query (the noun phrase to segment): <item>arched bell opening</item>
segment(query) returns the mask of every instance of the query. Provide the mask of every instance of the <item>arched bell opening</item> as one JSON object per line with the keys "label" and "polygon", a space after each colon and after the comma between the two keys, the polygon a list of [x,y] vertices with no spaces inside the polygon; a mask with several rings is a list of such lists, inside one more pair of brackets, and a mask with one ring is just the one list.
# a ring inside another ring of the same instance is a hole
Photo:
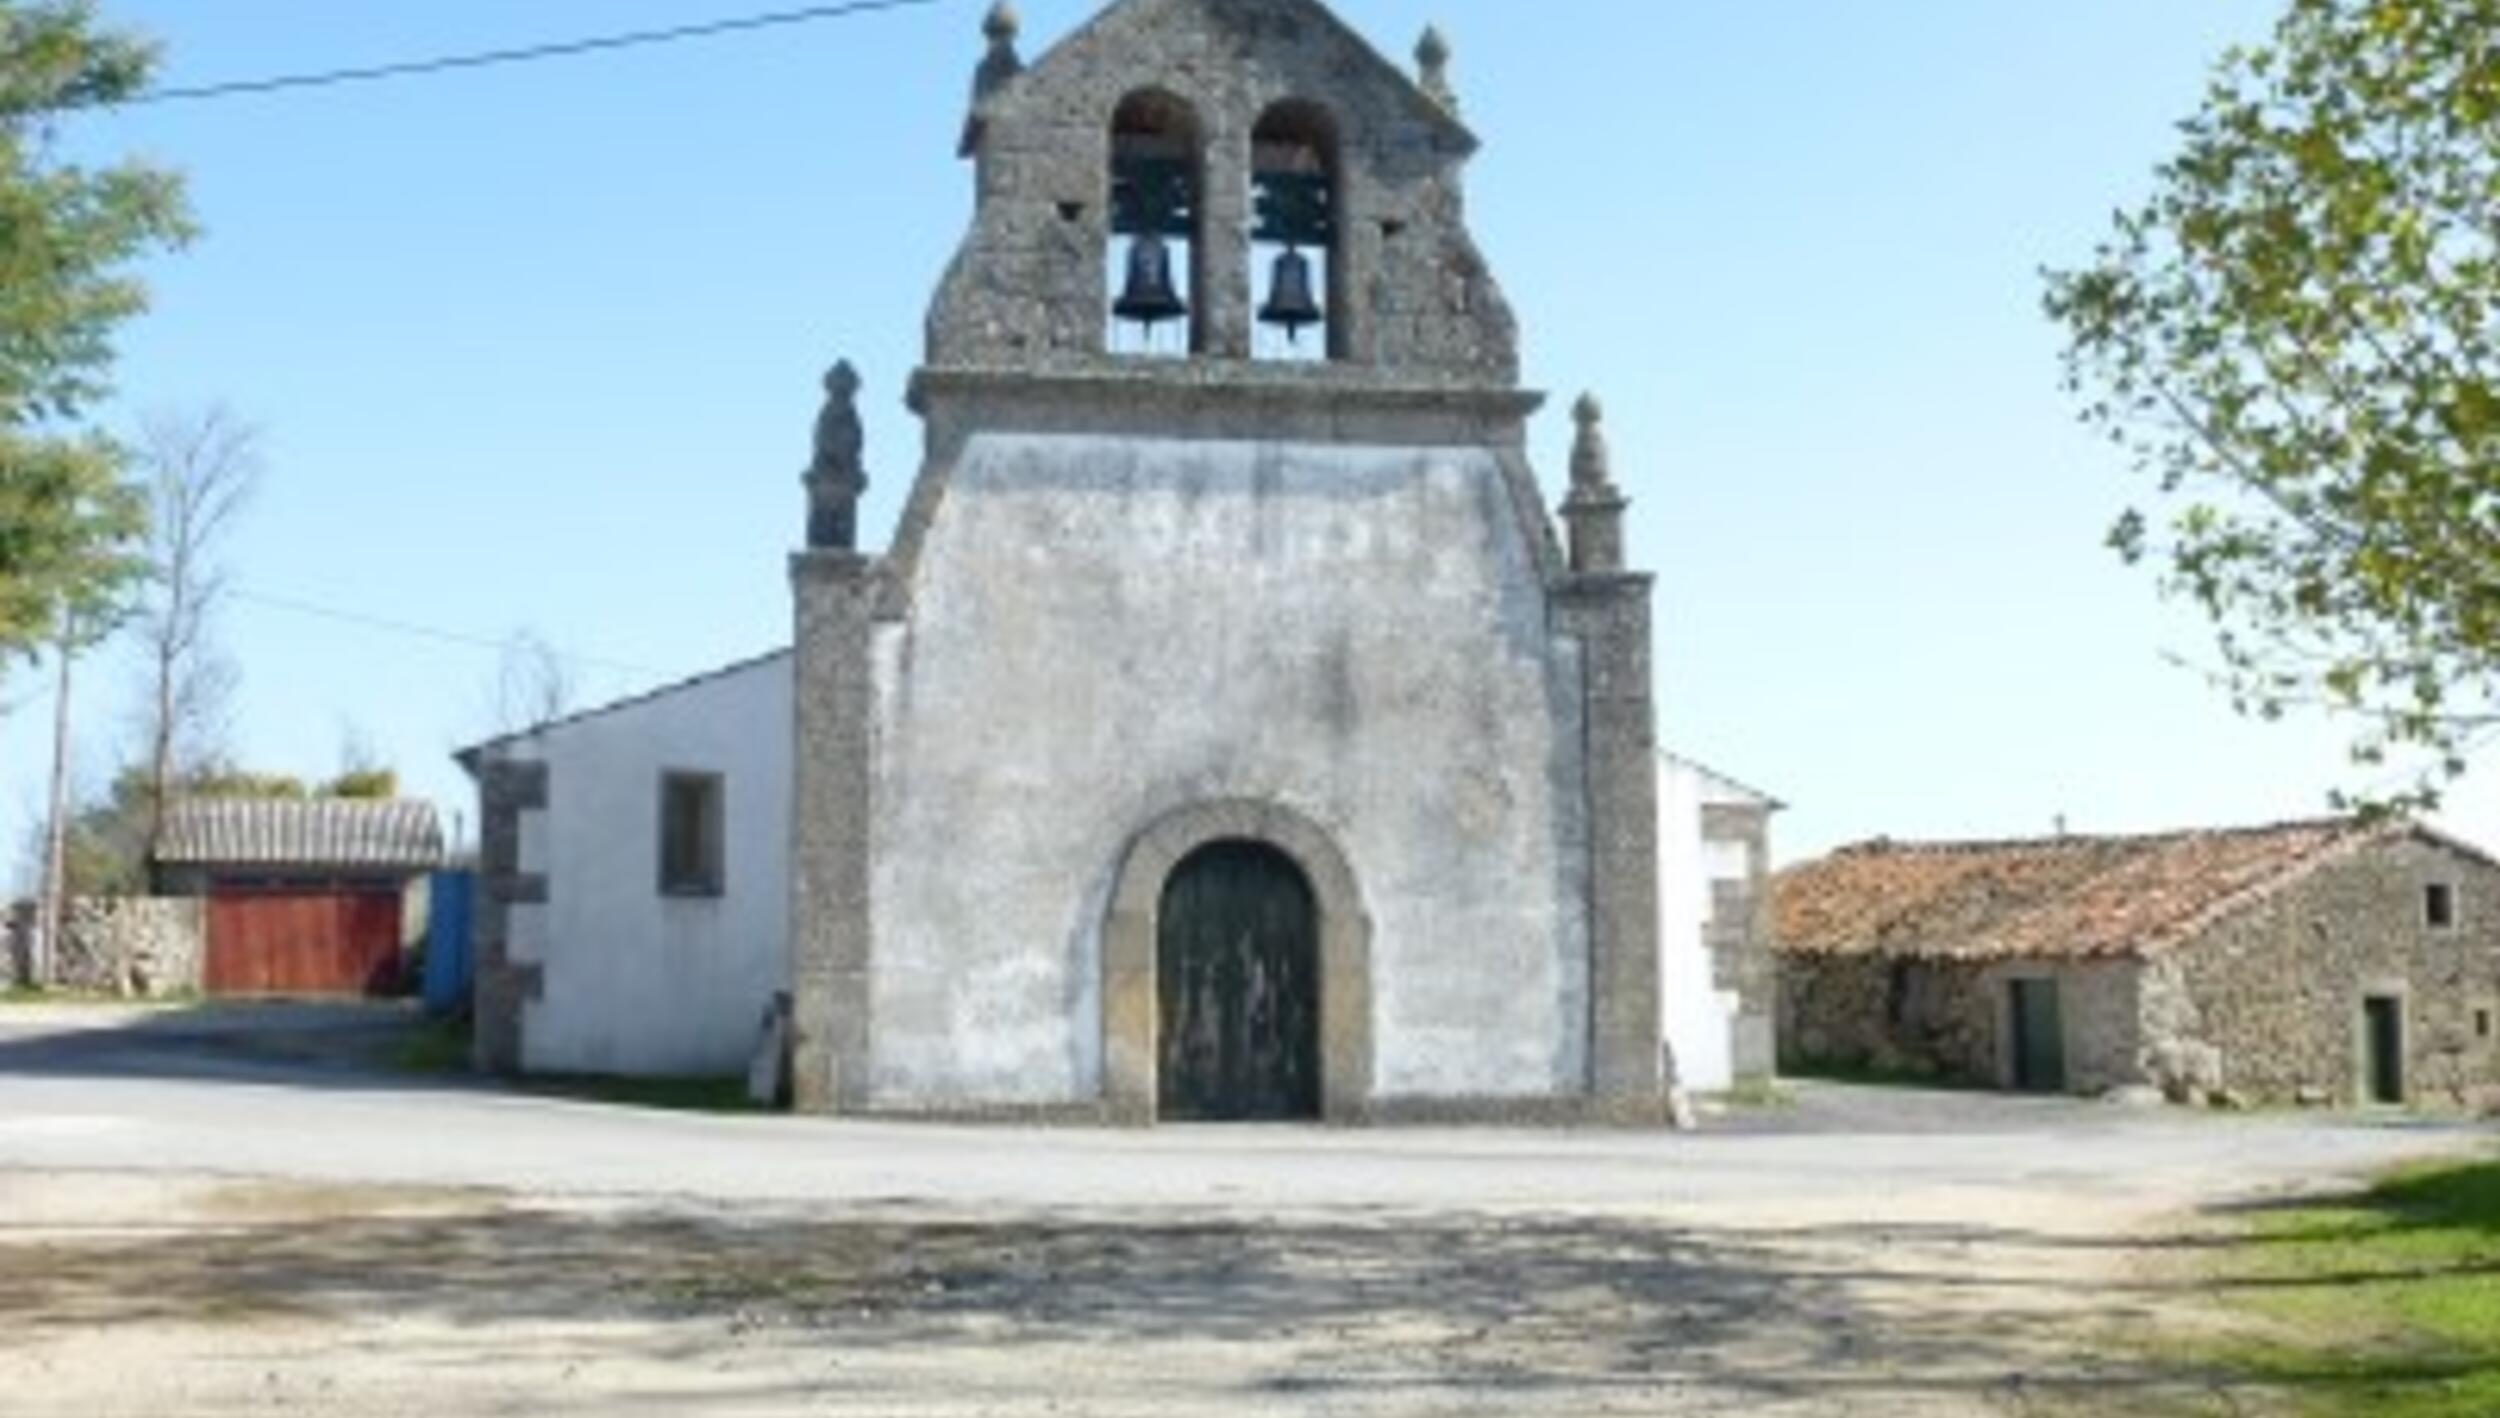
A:
{"label": "arched bell opening", "polygon": [[1344,322],[1336,317],[1346,301],[1340,210],[1342,202],[1338,132],[1330,115],[1316,104],[1295,100],[1273,106],[1254,127],[1252,146],[1252,290],[1257,319],[1251,346],[1255,359],[1314,362],[1345,357]]}
{"label": "arched bell opening", "polygon": [[1201,266],[1205,248],[1199,228],[1202,213],[1203,149],[1198,118],[1186,102],[1161,90],[1145,90],[1126,97],[1113,113],[1110,149],[1109,248],[1105,265],[1109,310],[1105,349],[1120,355],[1179,357],[1199,352],[1204,346]]}

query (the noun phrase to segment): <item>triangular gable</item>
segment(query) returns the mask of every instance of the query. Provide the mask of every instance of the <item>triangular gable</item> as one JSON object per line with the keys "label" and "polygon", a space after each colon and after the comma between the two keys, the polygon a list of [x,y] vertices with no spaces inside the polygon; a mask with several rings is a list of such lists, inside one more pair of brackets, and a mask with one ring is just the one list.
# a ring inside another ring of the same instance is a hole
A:
{"label": "triangular gable", "polygon": [[1012,110],[1023,94],[1048,91],[1054,69],[1095,48],[1145,48],[1141,41],[1166,28],[1191,25],[1212,28],[1238,24],[1254,12],[1266,12],[1316,27],[1330,38],[1355,67],[1366,69],[1384,92],[1392,92],[1420,121],[1437,128],[1459,152],[1473,152],[1479,145],[1476,135],[1449,108],[1425,92],[1412,74],[1386,57],[1364,36],[1318,0],[1117,0],[1061,38],[975,109],[965,146],[972,147],[991,115]]}

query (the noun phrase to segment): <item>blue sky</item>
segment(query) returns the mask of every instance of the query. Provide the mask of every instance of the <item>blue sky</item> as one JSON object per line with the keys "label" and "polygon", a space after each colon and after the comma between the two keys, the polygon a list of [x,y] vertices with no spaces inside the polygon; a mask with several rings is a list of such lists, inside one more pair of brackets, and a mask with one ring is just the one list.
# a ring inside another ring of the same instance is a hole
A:
{"label": "blue sky", "polygon": [[[2222,47],[2264,33],[2269,0],[1931,0],[1888,6],[1805,0],[1703,6],[1615,0],[1345,0],[1341,13],[1401,61],[1428,19],[1445,26],[1468,116],[1487,142],[1470,184],[1473,223],[1524,322],[1529,381],[1557,395],[1535,432],[1541,475],[1559,494],[1571,394],[1606,397],[1637,559],[1658,570],[1663,729],[1669,743],[1788,798],[1783,857],[1858,838],[2134,828],[2308,814],[2350,776],[2333,726],[2245,724],[2162,652],[2201,650],[2202,629],[2100,548],[2104,527],[2135,489],[2121,461],[2074,424],[2039,301],[2039,266],[2082,259],[2116,205],[2139,196]],[[64,136],[81,153],[140,152],[188,171],[207,238],[151,270],[158,307],[125,338],[116,418],[222,400],[266,428],[271,470],[230,560],[256,594],[491,639],[528,628],[595,664],[577,670],[596,699],[781,644],[818,372],[840,353],[864,370],[873,487],[864,523],[881,544],[918,458],[917,427],[900,406],[927,295],[965,223],[971,174],[952,157],[984,3],[947,0],[928,8],[752,37],[415,81],[75,118]],[[467,806],[449,751],[488,729],[495,653],[240,600],[225,612],[221,638],[243,668],[234,737],[253,766],[315,774],[334,769],[349,725],[450,810]],[[353,65],[749,13],[767,0],[452,0],[347,6],[323,0],[109,0],[108,13],[167,42],[169,85]],[[0,730],[0,841],[21,842],[41,794],[49,703],[16,675]],[[110,657],[78,701],[84,776],[98,782],[130,739],[131,667]],[[1092,0],[1024,0],[1027,56],[1089,14]],[[2464,792],[2455,825],[2500,828],[2500,788]]]}

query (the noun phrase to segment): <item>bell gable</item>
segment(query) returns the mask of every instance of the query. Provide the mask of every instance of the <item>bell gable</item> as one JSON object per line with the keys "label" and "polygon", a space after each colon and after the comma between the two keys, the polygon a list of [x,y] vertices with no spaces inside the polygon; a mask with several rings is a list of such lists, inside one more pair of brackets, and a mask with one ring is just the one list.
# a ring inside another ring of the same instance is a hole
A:
{"label": "bell gable", "polygon": [[1448,51],[1435,34],[1418,50],[1423,75],[1410,78],[1316,0],[1121,0],[1026,65],[1016,55],[1013,11],[993,11],[964,146],[977,168],[974,221],[934,301],[927,334],[930,367],[1078,372],[1153,355],[1179,366],[1301,362],[1340,378],[1508,386],[1517,380],[1517,333],[1507,304],[1464,224],[1463,167],[1478,141],[1456,114],[1443,69]]}

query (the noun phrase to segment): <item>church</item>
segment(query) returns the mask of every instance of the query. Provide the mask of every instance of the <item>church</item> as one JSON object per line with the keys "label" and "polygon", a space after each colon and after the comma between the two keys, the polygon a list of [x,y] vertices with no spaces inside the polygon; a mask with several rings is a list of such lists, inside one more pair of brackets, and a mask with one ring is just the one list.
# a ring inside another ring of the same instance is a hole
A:
{"label": "church", "polygon": [[1466,225],[1463,174],[1476,144],[1448,79],[1449,47],[1428,32],[1410,72],[1313,0],[1120,0],[1028,64],[1011,7],[991,11],[959,149],[977,177],[971,226],[934,296],[908,399],[926,442],[902,520],[882,552],[860,545],[859,375],[845,364],[826,379],[801,546],[789,559],[794,635],[789,651],[465,751],[481,800],[476,1050],[488,1070],[690,1075],[743,1070],[770,1010],[801,1112],[1143,1125],[1164,1121],[1655,1123],[1673,1090],[1769,1069],[1768,988],[1751,978],[1765,855],[1694,824],[1763,824],[1777,804],[1712,774],[1666,784],[1652,686],[1652,579],[1630,566],[1600,404],[1582,398],[1559,530],[1525,449],[1542,397],[1522,386],[1515,318]]}

